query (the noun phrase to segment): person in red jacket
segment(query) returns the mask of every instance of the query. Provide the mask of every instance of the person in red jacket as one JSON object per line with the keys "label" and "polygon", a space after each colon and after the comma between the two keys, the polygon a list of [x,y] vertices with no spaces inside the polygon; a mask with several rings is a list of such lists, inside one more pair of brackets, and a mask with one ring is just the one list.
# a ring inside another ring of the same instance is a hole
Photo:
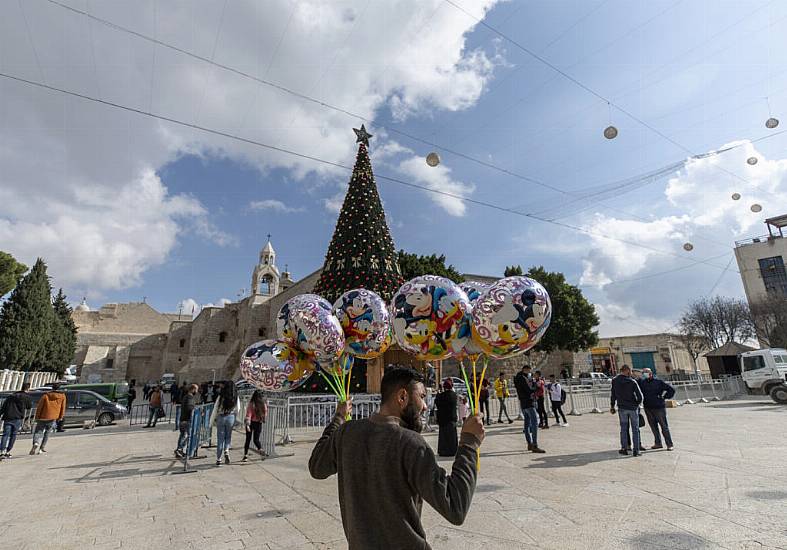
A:
{"label": "person in red jacket", "polygon": [[33,437],[33,445],[30,452],[31,455],[36,455],[46,451],[46,447],[50,433],[58,421],[62,421],[65,415],[66,401],[66,397],[64,393],[59,392],[59,384],[53,383],[51,391],[43,395],[37,404],[35,417],[36,421]]}

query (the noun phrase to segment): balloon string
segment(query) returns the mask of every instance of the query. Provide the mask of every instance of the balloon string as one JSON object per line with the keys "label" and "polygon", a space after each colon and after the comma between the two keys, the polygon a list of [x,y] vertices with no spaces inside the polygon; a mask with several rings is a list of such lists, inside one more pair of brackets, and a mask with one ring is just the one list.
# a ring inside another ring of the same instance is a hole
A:
{"label": "balloon string", "polygon": [[333,391],[337,397],[341,397],[341,394],[333,381],[327,376],[325,374],[321,368],[318,372],[325,380]]}
{"label": "balloon string", "polygon": [[466,387],[468,390],[468,396],[470,403],[471,407],[473,407],[472,398],[472,392],[467,375],[465,369],[464,364],[460,361],[462,375],[465,381]]}
{"label": "balloon string", "polygon": [[471,360],[473,371],[473,386],[472,390],[474,399],[473,410],[473,414],[476,415],[478,414],[477,405],[478,405],[477,398],[478,394],[477,393],[477,389],[478,385],[477,381],[476,364],[476,360]]}

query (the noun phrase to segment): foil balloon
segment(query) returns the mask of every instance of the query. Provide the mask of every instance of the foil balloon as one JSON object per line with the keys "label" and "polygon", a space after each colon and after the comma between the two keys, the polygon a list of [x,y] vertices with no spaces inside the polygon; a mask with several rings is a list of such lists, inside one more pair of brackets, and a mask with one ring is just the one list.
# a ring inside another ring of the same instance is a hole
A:
{"label": "foil balloon", "polygon": [[316,369],[317,365],[313,360],[290,345],[286,342],[278,340],[265,340],[254,343],[243,352],[240,363],[240,371],[243,378],[256,387],[262,390],[277,392],[290,391],[302,385]]}
{"label": "foil balloon", "polygon": [[438,360],[445,359],[461,351],[470,336],[469,324],[465,322],[471,312],[471,305],[465,292],[449,279],[432,275],[425,275],[411,280],[403,285],[393,297],[392,307],[393,319],[392,323],[394,336],[401,349],[413,354],[420,360]]}
{"label": "foil balloon", "polygon": [[277,317],[277,333],[279,337],[305,353],[313,356],[320,362],[329,362],[335,360],[344,349],[344,336],[338,320],[333,314],[330,304],[323,298],[315,294],[304,294],[293,297],[281,308]]}
{"label": "foil balloon", "polygon": [[333,306],[333,311],[343,330],[345,341],[344,351],[349,354],[362,359],[372,359],[384,353],[391,344],[390,331],[390,315],[385,301],[378,295],[372,291],[365,289],[356,289],[347,292],[340,296]]}
{"label": "foil balloon", "polygon": [[474,305],[472,326],[473,338],[487,355],[498,358],[510,357],[524,352],[535,346],[546,331],[551,321],[552,309],[550,298],[545,288],[535,280],[521,275],[502,279],[493,284],[488,290],[481,294]]}
{"label": "foil balloon", "polygon": [[[466,281],[459,284],[460,288],[466,293],[471,304],[474,307],[476,301],[481,294],[489,289],[492,285],[476,281]],[[483,349],[471,338],[467,339],[463,349],[457,354],[458,358],[469,357],[474,363],[483,353]],[[465,321],[468,325],[466,330],[470,333],[470,326],[472,322],[472,314]]]}

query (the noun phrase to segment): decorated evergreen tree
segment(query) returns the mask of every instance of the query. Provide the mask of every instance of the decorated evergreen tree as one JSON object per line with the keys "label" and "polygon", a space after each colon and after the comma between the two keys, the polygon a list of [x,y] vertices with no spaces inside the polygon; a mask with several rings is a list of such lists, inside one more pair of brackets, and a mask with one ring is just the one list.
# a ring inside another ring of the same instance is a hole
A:
{"label": "decorated evergreen tree", "polygon": [[367,148],[370,136],[363,125],[360,130],[355,129],[359,146],[355,165],[332,239],[327,252],[322,273],[314,291],[333,304],[343,292],[357,288],[365,288],[375,292],[388,301],[404,282],[398,262],[394,243],[389,231],[374,178]]}
{"label": "decorated evergreen tree", "polygon": [[50,370],[62,374],[72,362],[76,348],[76,337],[77,331],[71,315],[72,311],[66,300],[63,290],[61,288],[53,302],[54,315],[50,335],[50,342],[47,348],[47,360],[40,370]]}
{"label": "decorated evergreen tree", "polygon": [[4,302],[0,314],[0,368],[20,370],[32,370],[43,366],[47,358],[47,347],[50,342],[50,332],[53,316],[53,310],[51,298],[51,289],[45,263],[39,258],[31,270],[14,289],[6,302]]}

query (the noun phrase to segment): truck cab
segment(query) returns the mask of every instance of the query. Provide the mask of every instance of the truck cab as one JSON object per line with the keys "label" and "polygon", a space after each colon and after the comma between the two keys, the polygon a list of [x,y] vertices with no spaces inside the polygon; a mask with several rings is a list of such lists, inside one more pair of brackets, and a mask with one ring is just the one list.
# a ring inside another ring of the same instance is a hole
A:
{"label": "truck cab", "polygon": [[743,353],[739,355],[742,377],[747,387],[754,392],[761,392],[766,395],[770,395],[776,402],[787,402],[787,350],[780,348],[768,348]]}

